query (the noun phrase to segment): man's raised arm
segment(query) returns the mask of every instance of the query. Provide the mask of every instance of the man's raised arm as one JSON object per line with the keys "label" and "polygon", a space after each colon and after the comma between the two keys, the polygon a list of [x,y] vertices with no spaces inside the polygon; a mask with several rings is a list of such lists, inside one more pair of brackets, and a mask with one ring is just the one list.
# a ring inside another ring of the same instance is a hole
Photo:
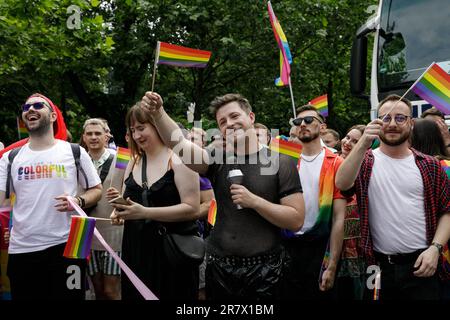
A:
{"label": "man's raised arm", "polygon": [[186,166],[192,170],[202,174],[206,173],[208,167],[209,157],[206,151],[185,138],[181,130],[165,111],[163,107],[163,101],[160,95],[154,92],[145,92],[145,95],[140,102],[140,106],[149,112],[152,116],[155,126],[165,145],[172,149],[176,153]]}

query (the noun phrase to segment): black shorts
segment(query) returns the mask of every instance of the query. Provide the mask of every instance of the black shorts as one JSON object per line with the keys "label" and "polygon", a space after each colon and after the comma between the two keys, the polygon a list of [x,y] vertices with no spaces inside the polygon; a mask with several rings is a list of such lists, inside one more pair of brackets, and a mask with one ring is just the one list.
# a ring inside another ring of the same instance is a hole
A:
{"label": "black shorts", "polygon": [[275,300],[281,298],[281,291],[283,271],[289,263],[290,260],[283,248],[279,248],[265,254],[249,257],[245,257],[229,256],[221,257],[211,254],[207,254],[207,263],[205,275],[206,289],[206,298],[209,300],[221,301],[220,300]]}

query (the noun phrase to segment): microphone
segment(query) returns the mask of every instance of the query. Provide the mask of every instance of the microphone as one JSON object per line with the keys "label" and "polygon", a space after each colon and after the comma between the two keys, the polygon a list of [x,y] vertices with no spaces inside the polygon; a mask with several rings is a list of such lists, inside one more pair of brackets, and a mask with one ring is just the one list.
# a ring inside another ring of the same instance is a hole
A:
{"label": "microphone", "polygon": [[[231,183],[232,184],[236,184],[240,185],[243,183],[244,177],[244,176],[241,170],[239,169],[232,169],[234,170],[230,170],[228,174],[228,178]],[[243,209],[238,203],[236,206],[238,210]]]}

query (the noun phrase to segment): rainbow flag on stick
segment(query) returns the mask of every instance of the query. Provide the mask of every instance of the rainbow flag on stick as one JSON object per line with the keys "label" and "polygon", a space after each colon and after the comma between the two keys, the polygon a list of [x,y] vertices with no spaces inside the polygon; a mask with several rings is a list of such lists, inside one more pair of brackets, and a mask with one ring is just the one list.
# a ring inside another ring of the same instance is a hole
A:
{"label": "rainbow flag on stick", "polygon": [[271,140],[270,147],[271,150],[299,159],[302,149],[302,145],[293,142],[287,141],[280,139],[275,138]]}
{"label": "rainbow flag on stick", "polygon": [[130,160],[131,156],[130,150],[126,148],[118,147],[116,157],[116,163],[115,168],[125,170]]}
{"label": "rainbow flag on stick", "polygon": [[411,90],[422,98],[430,103],[446,115],[450,114],[450,75],[448,74],[440,67],[434,62],[433,62],[413,86]]}
{"label": "rainbow flag on stick", "polygon": [[327,94],[320,96],[315,98],[308,103],[312,105],[325,117],[329,116],[328,115],[328,99]]}
{"label": "rainbow flag on stick", "polygon": [[208,223],[212,226],[214,226],[216,221],[217,211],[217,204],[214,198],[213,200],[212,198],[208,212],[208,219],[207,217]]}
{"label": "rainbow flag on stick", "polygon": [[205,68],[211,56],[211,52],[202,50],[194,49],[189,48],[158,41],[158,50],[156,58],[156,64],[163,64],[181,67],[186,67]]}
{"label": "rainbow flag on stick", "polygon": [[270,1],[268,1],[268,11],[271,24],[274,34],[277,43],[280,50],[280,77],[275,80],[275,86],[285,86],[289,85],[290,71],[291,73],[290,65],[292,62],[292,57],[287,39],[276,16],[275,15],[271,5]]}
{"label": "rainbow flag on stick", "polygon": [[92,218],[77,216],[72,216],[71,226],[68,240],[64,251],[63,256],[68,258],[85,259],[89,256],[92,243],[92,237],[94,232],[96,220]]}
{"label": "rainbow flag on stick", "polygon": [[29,134],[24,122],[23,121],[20,117],[17,117],[17,121],[18,135],[19,139],[22,139],[28,137]]}

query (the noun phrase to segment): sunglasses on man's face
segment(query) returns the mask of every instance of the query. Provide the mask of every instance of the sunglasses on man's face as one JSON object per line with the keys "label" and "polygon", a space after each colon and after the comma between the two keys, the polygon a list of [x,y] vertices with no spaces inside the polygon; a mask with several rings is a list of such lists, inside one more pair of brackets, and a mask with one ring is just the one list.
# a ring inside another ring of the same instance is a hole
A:
{"label": "sunglasses on man's face", "polygon": [[23,104],[22,107],[22,111],[27,113],[32,106],[35,110],[39,110],[42,109],[47,106],[44,102],[34,102],[36,103],[27,104]]}
{"label": "sunglasses on man's face", "polygon": [[300,126],[304,120],[305,124],[310,124],[315,120],[319,121],[319,123],[322,123],[322,121],[316,117],[314,116],[307,116],[303,117],[300,117],[293,120],[292,123],[296,126]]}

